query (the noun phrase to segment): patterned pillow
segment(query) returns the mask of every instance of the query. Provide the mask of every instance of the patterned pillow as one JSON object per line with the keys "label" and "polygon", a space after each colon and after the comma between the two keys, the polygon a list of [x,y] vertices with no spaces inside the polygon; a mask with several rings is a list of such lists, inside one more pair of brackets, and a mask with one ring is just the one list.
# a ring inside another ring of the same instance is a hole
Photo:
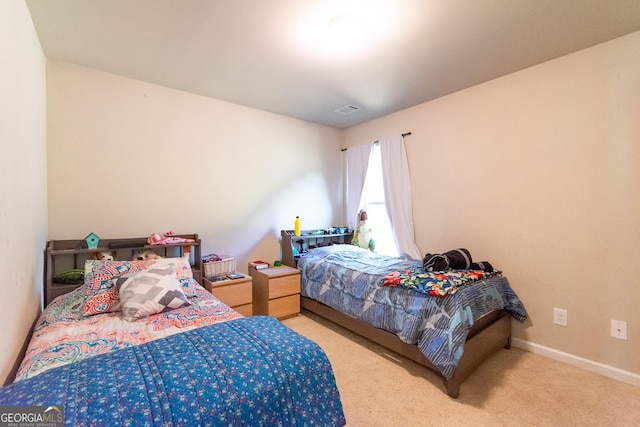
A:
{"label": "patterned pillow", "polygon": [[148,269],[155,261],[108,261],[104,262],[95,260],[87,260],[85,263],[85,278],[82,292],[85,299],[85,304],[83,312],[83,316],[87,316],[109,312],[118,311],[119,297],[112,279],[119,278],[127,274]]}
{"label": "patterned pillow", "polygon": [[176,271],[173,265],[160,266],[154,265],[147,270],[141,271],[113,280],[120,296],[120,307],[123,319],[130,321],[165,311],[178,308],[189,304],[180,283],[176,278]]}
{"label": "patterned pillow", "polygon": [[180,258],[163,258],[155,260],[136,261],[109,261],[87,260],[85,264],[85,277],[83,289],[85,300],[85,307],[82,316],[87,316],[109,312],[118,311],[120,299],[113,280],[128,274],[147,269],[153,266],[163,267],[170,265],[175,267],[176,279],[180,281],[186,296],[196,296],[196,287],[188,256]]}
{"label": "patterned pillow", "polygon": [[188,296],[194,296],[197,294],[195,286],[196,282],[194,278],[189,259],[189,255],[185,255],[184,257],[178,258],[162,258],[156,261],[155,266],[159,266],[174,265],[176,272],[176,277],[182,285],[184,293]]}

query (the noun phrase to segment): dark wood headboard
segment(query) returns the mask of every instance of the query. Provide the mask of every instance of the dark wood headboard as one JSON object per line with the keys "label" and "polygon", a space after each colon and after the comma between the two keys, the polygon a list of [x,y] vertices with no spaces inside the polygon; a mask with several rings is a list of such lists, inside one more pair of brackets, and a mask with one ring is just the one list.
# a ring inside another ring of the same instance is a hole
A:
{"label": "dark wood headboard", "polygon": [[54,299],[75,289],[83,283],[80,279],[77,283],[68,283],[56,281],[55,277],[61,273],[74,269],[84,269],[85,260],[92,259],[94,252],[111,252],[118,260],[130,260],[137,251],[144,250],[150,250],[163,257],[181,257],[186,253],[190,253],[191,266],[195,280],[202,284],[202,261],[200,240],[197,234],[182,234],[171,236],[191,239],[195,242],[176,243],[163,245],[147,245],[147,237],[136,238],[100,239],[97,248],[89,249],[86,240],[52,240],[48,242],[45,252],[44,297],[45,308]]}
{"label": "dark wood headboard", "polygon": [[[314,230],[302,231],[301,236],[295,236],[294,230],[281,230],[283,264],[297,269],[297,262],[301,254],[313,247],[324,246],[334,244],[351,244],[354,235],[354,231],[346,227],[333,228],[325,230]],[[294,256],[294,245],[296,245],[296,249],[299,253]]]}

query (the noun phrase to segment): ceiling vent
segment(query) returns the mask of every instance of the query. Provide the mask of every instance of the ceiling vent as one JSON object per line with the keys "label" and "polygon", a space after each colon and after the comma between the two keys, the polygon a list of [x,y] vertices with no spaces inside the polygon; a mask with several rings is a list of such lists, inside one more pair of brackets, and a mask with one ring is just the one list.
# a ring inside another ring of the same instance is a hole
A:
{"label": "ceiling vent", "polygon": [[336,110],[333,111],[336,113],[342,115],[346,115],[359,111],[361,108],[357,106],[353,105],[347,105],[345,106],[340,108]]}

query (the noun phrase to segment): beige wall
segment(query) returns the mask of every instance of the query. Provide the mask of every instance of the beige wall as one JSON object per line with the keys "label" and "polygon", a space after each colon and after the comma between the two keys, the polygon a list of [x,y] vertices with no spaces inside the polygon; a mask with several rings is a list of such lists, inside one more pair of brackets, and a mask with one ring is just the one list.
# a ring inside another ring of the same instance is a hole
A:
{"label": "beige wall", "polygon": [[204,253],[224,253],[236,256],[239,270],[247,272],[247,260],[261,259],[271,262],[280,258],[280,229],[291,229],[296,215],[301,217],[304,228],[328,227],[340,219],[340,163],[339,130],[179,91],[62,62],[47,61],[47,93],[49,216],[49,235],[51,239],[81,238],[92,232],[104,237],[146,236],[155,232],[200,233]]}
{"label": "beige wall", "polygon": [[[467,246],[477,260],[489,260],[502,269],[525,304],[532,319],[523,326],[514,322],[515,336],[526,345],[563,353],[640,375],[640,265],[637,260],[640,249],[640,45],[638,32],[344,131],[345,146],[353,146],[396,133],[411,131],[412,135],[405,138],[410,164],[417,244],[422,252],[439,252]],[[628,341],[610,338],[610,319],[628,321]],[[553,307],[568,309],[568,328],[552,324]]]}
{"label": "beige wall", "polygon": [[4,383],[16,359],[31,326],[36,318],[41,301],[41,291],[43,264],[43,249],[46,241],[47,207],[46,181],[45,60],[27,8],[23,1],[0,2],[0,241],[0,269],[2,276],[0,283],[0,326],[0,384]]}

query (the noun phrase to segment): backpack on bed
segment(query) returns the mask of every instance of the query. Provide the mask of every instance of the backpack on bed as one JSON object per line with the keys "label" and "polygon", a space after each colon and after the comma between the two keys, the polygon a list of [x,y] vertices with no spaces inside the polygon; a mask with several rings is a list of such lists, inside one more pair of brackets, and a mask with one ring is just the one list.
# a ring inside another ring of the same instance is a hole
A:
{"label": "backpack on bed", "polygon": [[472,261],[472,257],[469,251],[463,248],[458,248],[442,254],[426,254],[423,260],[423,269],[426,271],[441,271],[449,269],[463,270],[481,270],[489,272],[493,272],[493,268],[490,263],[485,261],[476,263]]}

